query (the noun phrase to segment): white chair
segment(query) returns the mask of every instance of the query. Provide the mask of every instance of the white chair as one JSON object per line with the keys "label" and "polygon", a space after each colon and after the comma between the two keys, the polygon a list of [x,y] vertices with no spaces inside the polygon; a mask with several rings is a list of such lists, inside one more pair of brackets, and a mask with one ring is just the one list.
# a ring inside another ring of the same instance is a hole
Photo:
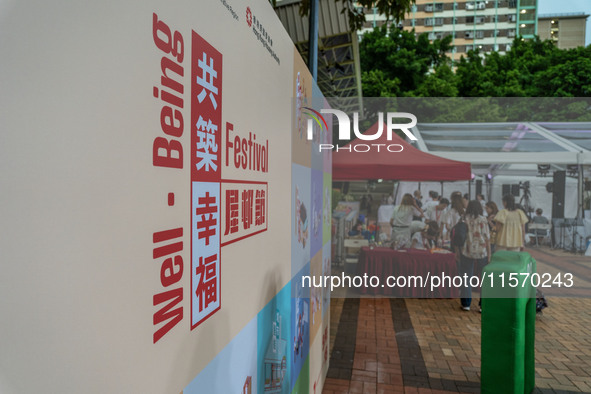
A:
{"label": "white chair", "polygon": [[[528,231],[530,232],[530,236],[535,238],[536,244],[539,248],[538,238],[542,238],[547,241],[549,239],[550,235],[550,231],[552,227],[552,224],[530,223],[528,226]],[[543,235],[541,232],[539,235],[537,230],[544,230]]]}
{"label": "white chair", "polygon": [[344,240],[345,258],[345,266],[344,268],[346,273],[354,273],[358,262],[359,254],[359,249],[365,246],[369,246],[369,241],[366,239],[354,239],[348,238]]}

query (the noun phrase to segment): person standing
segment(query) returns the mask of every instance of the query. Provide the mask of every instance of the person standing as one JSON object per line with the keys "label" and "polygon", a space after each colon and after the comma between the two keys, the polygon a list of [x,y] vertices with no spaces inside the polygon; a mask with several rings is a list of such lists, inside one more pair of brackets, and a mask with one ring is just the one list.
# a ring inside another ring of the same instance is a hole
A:
{"label": "person standing", "polygon": [[469,194],[467,193],[465,194],[464,194],[462,198],[462,202],[464,207],[464,209],[466,209],[470,200]]}
{"label": "person standing", "polygon": [[424,211],[425,213],[425,219],[436,222],[440,228],[445,215],[444,214],[449,204],[449,200],[442,198],[437,205],[432,206],[428,209]]}
{"label": "person standing", "polygon": [[366,205],[367,217],[371,216],[373,202],[373,198],[370,192],[367,195]]}
{"label": "person standing", "polygon": [[497,238],[496,225],[495,217],[498,212],[498,206],[492,201],[486,202],[485,208],[487,215],[487,220],[489,225],[490,235],[491,252],[495,252],[496,238]]}
{"label": "person standing", "polygon": [[460,252],[460,257],[459,270],[462,277],[467,277],[468,281],[461,290],[461,306],[464,311],[469,311],[472,299],[472,288],[469,279],[474,275],[476,267],[476,274],[479,275],[483,268],[490,260],[491,255],[489,226],[487,220],[483,215],[482,205],[476,200],[471,200],[468,204],[464,221],[467,226],[466,240]]}
{"label": "person standing", "polygon": [[439,196],[437,192],[433,191],[429,191],[429,200],[425,202],[425,203],[421,208],[426,212],[439,204]]}
{"label": "person standing", "polygon": [[423,216],[423,212],[418,208],[412,195],[407,193],[403,197],[400,205],[395,207],[390,221],[392,228],[392,238],[395,250],[408,247],[411,245],[411,232],[410,227],[414,215]]}
{"label": "person standing", "polygon": [[494,219],[496,223],[497,234],[496,245],[496,250],[522,251],[525,243],[525,225],[528,221],[527,217],[521,209],[517,209],[513,195],[508,194],[502,197],[502,201],[504,208],[496,214]]}
{"label": "person standing", "polygon": [[[433,206],[429,209],[425,211],[425,219],[437,223],[439,229],[442,229],[446,210],[449,204],[449,200],[442,198],[437,205]],[[438,238],[438,244],[442,244],[443,240]],[[440,230],[439,234],[439,238],[441,238],[442,234]]]}
{"label": "person standing", "polygon": [[450,197],[451,201],[451,206],[445,214],[442,221],[445,227],[445,235],[446,239],[448,238],[451,230],[459,221],[464,214],[465,210],[461,193],[459,192],[453,192]]}
{"label": "person standing", "polygon": [[486,206],[486,202],[483,194],[477,194],[476,196],[476,200],[477,200],[481,203],[483,210],[483,214],[486,218],[487,216],[487,212],[485,208]]}

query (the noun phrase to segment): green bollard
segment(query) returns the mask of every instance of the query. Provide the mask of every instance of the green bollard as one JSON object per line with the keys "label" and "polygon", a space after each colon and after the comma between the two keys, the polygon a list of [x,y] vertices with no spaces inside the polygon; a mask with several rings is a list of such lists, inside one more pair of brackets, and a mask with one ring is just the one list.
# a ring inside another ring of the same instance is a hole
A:
{"label": "green bollard", "polygon": [[536,273],[536,262],[529,253],[519,252],[499,251],[493,254],[490,264],[484,268],[482,290],[481,347],[481,393],[531,393],[535,387],[535,322],[536,308],[535,289],[532,285],[531,274]]}

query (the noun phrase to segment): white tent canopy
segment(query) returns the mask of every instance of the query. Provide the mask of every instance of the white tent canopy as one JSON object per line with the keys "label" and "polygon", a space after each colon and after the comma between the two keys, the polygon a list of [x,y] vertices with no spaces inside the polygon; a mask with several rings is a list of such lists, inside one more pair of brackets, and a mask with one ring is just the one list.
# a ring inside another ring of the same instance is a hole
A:
{"label": "white tent canopy", "polygon": [[507,123],[478,123],[418,124],[413,130],[413,134],[418,138],[417,147],[422,150],[443,157],[472,163],[475,174],[487,175],[489,170],[502,170],[504,165],[517,164],[547,164],[562,167],[568,164],[591,164],[591,122],[549,123],[519,122],[509,122]]}
{"label": "white tent canopy", "polygon": [[[551,212],[551,194],[545,190],[545,185],[552,181],[553,171],[565,170],[568,174],[566,192],[565,217],[573,217],[582,215],[582,210],[576,209],[583,204],[583,180],[589,173],[591,162],[591,122],[508,122],[506,123],[420,123],[412,130],[417,139],[414,143],[420,150],[451,159],[470,162],[475,179],[483,180],[483,193],[498,204],[501,198],[500,191],[503,184],[518,184],[529,180],[532,188],[532,207],[542,207],[550,216]],[[445,186],[443,196],[449,196],[445,191],[451,187],[457,190],[468,192],[468,186],[465,181],[466,186],[458,188],[459,184]],[[426,184],[420,188],[425,193],[429,190],[441,191],[441,187],[432,188]],[[416,182],[412,187],[409,183],[408,188],[417,187]]]}

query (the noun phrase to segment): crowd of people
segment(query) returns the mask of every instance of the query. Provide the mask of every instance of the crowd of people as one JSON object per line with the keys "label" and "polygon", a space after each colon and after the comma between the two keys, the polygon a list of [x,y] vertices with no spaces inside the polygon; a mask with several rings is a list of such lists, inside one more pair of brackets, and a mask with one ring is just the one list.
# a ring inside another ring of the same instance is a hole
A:
{"label": "crowd of people", "polygon": [[[526,232],[526,224],[530,221],[526,214],[516,203],[513,195],[505,195],[502,199],[503,208],[499,209],[493,201],[486,202],[484,196],[480,194],[472,201],[467,194],[463,195],[459,192],[453,192],[449,199],[443,198],[435,191],[430,191],[428,200],[422,201],[422,193],[418,190],[411,194],[405,194],[399,205],[395,206],[390,222],[392,227],[391,240],[393,249],[427,249],[442,248],[452,250],[455,254],[460,274],[470,276],[481,271],[484,266],[490,261],[492,253],[497,250],[522,251],[530,237]],[[456,225],[460,222],[465,223],[465,237],[461,246],[454,245],[453,239]],[[461,306],[463,310],[470,310],[472,289],[468,286],[461,290]],[[548,219],[544,217],[541,209],[537,209],[532,223],[548,223]],[[533,239],[542,235],[538,231],[530,235]]]}
{"label": "crowd of people", "polygon": [[[413,235],[417,232],[429,231],[432,242],[428,242],[431,247],[451,248],[450,243],[450,234],[453,227],[462,219],[466,220],[467,211],[472,201],[475,208],[477,203],[480,208],[477,216],[482,216],[488,225],[489,235],[489,240],[493,250],[520,250],[528,243],[534,243],[536,237],[544,235],[543,231],[535,230],[530,234],[526,233],[525,225],[529,222],[539,224],[548,224],[549,220],[543,216],[543,210],[538,208],[534,217],[530,220],[522,208],[515,202],[513,195],[505,195],[502,200],[504,206],[500,210],[494,202],[490,201],[486,202],[482,194],[476,195],[476,199],[470,201],[468,194],[463,195],[459,192],[453,192],[449,199],[441,197],[436,191],[430,191],[427,199],[423,202],[421,192],[417,190],[412,195],[408,193],[403,196],[399,205],[395,206],[390,222],[392,227],[391,240],[395,249],[403,249],[412,247]],[[419,243],[416,248],[423,248],[427,243]],[[393,204],[393,198],[389,196],[387,202]]]}

